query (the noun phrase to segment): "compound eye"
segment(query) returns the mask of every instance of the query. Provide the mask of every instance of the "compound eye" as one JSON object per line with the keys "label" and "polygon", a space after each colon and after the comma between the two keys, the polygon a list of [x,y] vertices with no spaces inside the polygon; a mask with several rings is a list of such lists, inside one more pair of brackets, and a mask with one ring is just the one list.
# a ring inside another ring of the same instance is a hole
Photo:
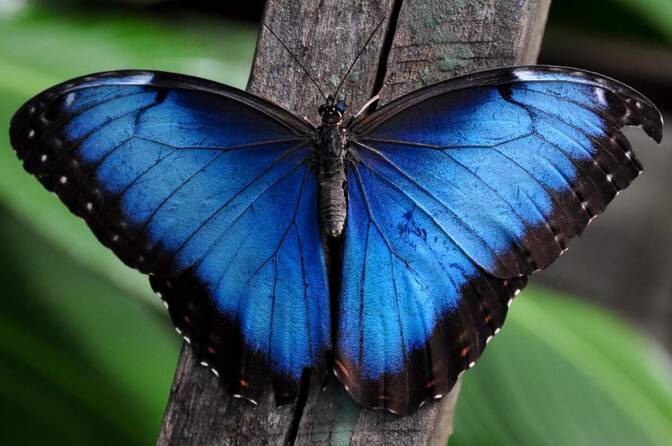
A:
{"label": "compound eye", "polygon": [[321,116],[324,113],[326,106],[323,104],[321,104],[318,109],[318,112]]}
{"label": "compound eye", "polygon": [[346,106],[345,102],[341,101],[338,101],[335,106],[336,110],[341,114],[345,112]]}

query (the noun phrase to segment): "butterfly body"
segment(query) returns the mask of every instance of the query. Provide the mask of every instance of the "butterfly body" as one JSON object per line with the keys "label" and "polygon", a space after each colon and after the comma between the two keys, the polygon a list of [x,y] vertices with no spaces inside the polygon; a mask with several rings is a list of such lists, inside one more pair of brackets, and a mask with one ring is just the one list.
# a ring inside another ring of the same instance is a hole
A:
{"label": "butterfly body", "polygon": [[[641,166],[621,128],[640,125],[656,142],[662,139],[662,116],[648,99],[624,84],[594,73],[558,67],[533,66],[496,69],[441,82],[394,100],[366,116],[344,122],[345,105],[329,98],[320,110],[322,125],[315,127],[275,104],[231,87],[188,76],[150,71],[120,71],[94,74],[57,85],[31,99],[12,117],[10,141],[26,169],[88,224],[100,241],[130,266],[150,275],[151,286],[165,303],[177,330],[192,346],[199,362],[221,377],[231,394],[257,401],[267,379],[272,381],[278,402],[295,397],[305,368],[331,367],[353,398],[364,405],[404,414],[450,391],[461,372],[472,366],[503,325],[511,299],[526,285],[527,276],[550,265],[605,207],[641,173]],[[328,274],[324,234],[342,244]]]}
{"label": "butterfly body", "polygon": [[343,126],[343,114],[345,110],[345,104],[339,101],[335,105],[333,98],[329,96],[325,104],[321,105],[319,111],[322,118],[322,122],[315,132],[314,145],[316,152],[320,201],[319,201],[321,221],[324,232],[331,237],[339,237],[343,231],[347,215],[347,207],[345,191],[346,179],[345,171],[349,147],[349,137],[347,129]]}

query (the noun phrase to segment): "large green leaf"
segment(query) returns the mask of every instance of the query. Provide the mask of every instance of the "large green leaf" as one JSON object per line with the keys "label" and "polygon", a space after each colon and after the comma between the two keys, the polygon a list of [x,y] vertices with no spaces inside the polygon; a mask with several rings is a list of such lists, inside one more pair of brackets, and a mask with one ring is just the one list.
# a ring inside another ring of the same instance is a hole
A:
{"label": "large green leaf", "polygon": [[[172,21],[104,14],[57,14],[35,9],[14,16],[0,16],[0,116],[1,128],[6,129],[13,112],[26,100],[47,87],[75,76],[98,71],[126,68],[146,68],[188,73],[243,87],[248,76],[254,49],[254,28],[233,23],[189,21],[187,25]],[[126,290],[157,302],[150,294],[146,279],[122,265],[111,253],[101,246],[82,221],[72,217],[64,206],[23,171],[17,158],[10,149],[7,130],[0,132],[0,201],[22,220],[62,248],[80,263],[88,265],[97,273],[107,277]]]}
{"label": "large green leaf", "polygon": [[0,398],[3,407],[0,434],[0,444],[147,444],[153,441],[158,431],[163,407],[167,398],[179,348],[179,338],[174,334],[167,317],[86,269],[76,264],[36,233],[0,209],[0,282],[3,286],[0,320]]}
{"label": "large green leaf", "polygon": [[668,445],[672,436],[672,375],[666,355],[651,342],[601,310],[569,298],[531,289],[522,295],[512,307],[511,315],[501,334],[496,337],[475,369],[466,375],[459,401],[451,445],[535,445],[571,446],[586,445]]}

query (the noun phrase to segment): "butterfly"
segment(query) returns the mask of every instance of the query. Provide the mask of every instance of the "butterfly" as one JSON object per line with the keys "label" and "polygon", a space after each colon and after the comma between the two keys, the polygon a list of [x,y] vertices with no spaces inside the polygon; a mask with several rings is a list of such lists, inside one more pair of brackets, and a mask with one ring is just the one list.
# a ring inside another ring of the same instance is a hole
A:
{"label": "butterfly", "polygon": [[[271,379],[279,403],[295,398],[303,371],[329,363],[352,397],[364,406],[406,414],[450,391],[461,372],[471,367],[503,324],[511,299],[526,285],[527,276],[550,265],[620,191],[639,175],[642,167],[620,129],[638,125],[658,143],[662,138],[662,117],[651,101],[624,84],[590,72],[557,67],[531,66],[497,69],[448,80],[412,92],[367,115],[347,120],[346,104],[330,95],[318,111],[323,123],[317,128],[276,105],[240,90],[198,78],[155,71],[115,71],[81,77],[50,88],[24,104],[11,120],[11,142],[26,170],[60,198],[74,214],[84,219],[99,240],[126,264],[150,275],[151,286],[165,303],[178,332],[191,344],[200,362],[222,378],[231,394],[254,401],[259,398],[263,383]],[[325,247],[329,246],[332,263],[328,270]]]}

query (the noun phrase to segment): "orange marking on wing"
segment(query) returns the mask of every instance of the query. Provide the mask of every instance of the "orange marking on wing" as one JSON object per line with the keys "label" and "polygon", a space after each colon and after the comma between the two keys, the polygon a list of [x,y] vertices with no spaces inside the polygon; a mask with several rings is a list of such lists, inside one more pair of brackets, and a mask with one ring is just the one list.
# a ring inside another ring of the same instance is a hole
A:
{"label": "orange marking on wing", "polygon": [[334,360],[335,364],[338,368],[341,373],[347,378],[349,378],[349,373],[347,369],[344,364],[343,364],[338,360]]}

